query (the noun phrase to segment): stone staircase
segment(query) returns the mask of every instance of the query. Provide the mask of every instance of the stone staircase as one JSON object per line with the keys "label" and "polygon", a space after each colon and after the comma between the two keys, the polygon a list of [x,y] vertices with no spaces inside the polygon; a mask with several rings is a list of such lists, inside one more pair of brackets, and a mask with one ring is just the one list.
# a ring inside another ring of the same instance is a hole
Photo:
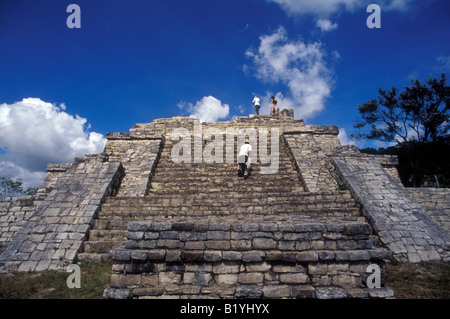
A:
{"label": "stone staircase", "polygon": [[[327,192],[315,193],[305,192],[303,185],[284,140],[280,138],[278,174],[261,174],[261,163],[253,158],[251,178],[245,180],[237,176],[237,163],[217,163],[212,164],[200,163],[174,163],[170,157],[174,142],[167,137],[146,197],[133,197],[123,196],[124,190],[119,190],[117,196],[107,198],[100,211],[89,234],[89,240],[84,243],[84,252],[79,254],[79,260],[105,260],[110,250],[124,245],[127,234],[127,222],[166,219],[186,219],[194,220],[215,219],[225,221],[233,220],[288,221],[300,218],[310,220],[321,218],[336,218],[343,221],[351,222],[363,219],[358,206],[351,196],[349,191],[331,190]],[[234,151],[235,157],[237,150],[237,139],[235,139]],[[271,149],[270,137],[267,147]]]}
{"label": "stone staircase", "polygon": [[[336,127],[307,126],[291,117],[274,118],[262,116],[236,119],[231,122],[203,123],[187,118],[162,119],[146,124],[137,124],[129,132],[110,135],[105,151],[111,161],[120,161],[125,169],[125,176],[116,196],[106,198],[99,211],[78,260],[100,260],[108,258],[113,261],[110,285],[104,292],[104,298],[387,298],[392,297],[392,290],[384,287],[368,287],[368,266],[378,266],[379,285],[385,286],[386,280],[385,259],[391,259],[390,251],[373,247],[371,228],[350,191],[344,190],[331,160],[334,148],[339,145]],[[242,133],[249,137],[253,149],[251,178],[244,179],[237,174],[237,152],[242,141]]]}

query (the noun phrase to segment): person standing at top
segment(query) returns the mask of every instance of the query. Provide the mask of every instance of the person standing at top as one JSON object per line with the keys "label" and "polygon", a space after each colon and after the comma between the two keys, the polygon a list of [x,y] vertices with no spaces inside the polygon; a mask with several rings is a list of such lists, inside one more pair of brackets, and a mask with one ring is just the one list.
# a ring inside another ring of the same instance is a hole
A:
{"label": "person standing at top", "polygon": [[254,104],[256,112],[256,115],[259,115],[260,103],[260,98],[257,96],[255,96],[252,102]]}
{"label": "person standing at top", "polygon": [[275,116],[276,114],[278,117],[278,112],[277,101],[275,100],[275,96],[272,96],[271,99],[270,108],[271,112],[271,116]]}

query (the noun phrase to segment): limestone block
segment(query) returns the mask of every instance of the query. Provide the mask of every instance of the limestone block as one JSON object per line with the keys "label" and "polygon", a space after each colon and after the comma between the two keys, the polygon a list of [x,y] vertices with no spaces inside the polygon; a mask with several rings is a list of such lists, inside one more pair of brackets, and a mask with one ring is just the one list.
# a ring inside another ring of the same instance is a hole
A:
{"label": "limestone block", "polygon": [[280,298],[287,298],[291,296],[291,290],[289,286],[285,285],[278,285],[274,286],[267,286],[263,287],[263,294],[265,298],[279,299]]}
{"label": "limestone block", "polygon": [[238,278],[238,282],[242,284],[255,284],[262,283],[264,279],[264,277],[263,273],[259,272],[253,272],[251,273],[240,273]]}

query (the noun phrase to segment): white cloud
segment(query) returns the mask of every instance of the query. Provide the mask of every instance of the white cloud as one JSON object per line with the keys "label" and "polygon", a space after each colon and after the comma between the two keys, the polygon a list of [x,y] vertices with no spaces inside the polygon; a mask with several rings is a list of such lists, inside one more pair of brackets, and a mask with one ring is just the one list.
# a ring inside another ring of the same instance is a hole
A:
{"label": "white cloud", "polygon": [[39,171],[31,171],[14,163],[10,161],[0,159],[0,177],[6,177],[15,179],[17,178],[21,179],[23,183],[22,186],[25,191],[29,187],[38,187],[46,177],[46,173]]}
{"label": "white cloud", "polygon": [[450,71],[450,56],[441,56],[437,58],[437,61],[439,65],[439,68],[443,70],[444,71]]}
{"label": "white cloud", "polygon": [[413,0],[392,0],[388,1],[383,1],[380,5],[382,10],[387,11],[407,11],[410,7],[411,3],[415,1]]}
{"label": "white cloud", "polygon": [[341,144],[344,145],[356,145],[355,141],[348,136],[345,129],[344,128],[340,128],[339,131],[338,138]]}
{"label": "white cloud", "polygon": [[288,39],[284,28],[282,26],[271,35],[265,35],[260,37],[260,45],[257,51],[248,50],[245,55],[253,60],[253,67],[245,66],[244,69],[247,72],[253,72],[256,77],[264,81],[275,83],[280,82],[288,86],[291,97],[284,97],[281,93],[277,93],[279,99],[278,104],[279,108],[294,108],[296,118],[308,119],[313,117],[323,110],[325,98],[330,95],[332,82],[331,77],[331,73],[326,66],[324,58],[325,53],[320,42],[316,42],[311,44],[306,44],[301,41],[292,41]]}
{"label": "white cloud", "polygon": [[354,10],[357,5],[366,1],[354,0],[313,0],[315,1],[307,0],[268,0],[266,1],[278,3],[288,14],[293,15],[297,15],[310,14],[324,17],[343,9],[350,11]]}
{"label": "white cloud", "polygon": [[229,104],[222,104],[222,102],[216,98],[212,96],[205,96],[199,101],[194,104],[191,103],[181,102],[177,105],[180,109],[187,108],[190,113],[190,117],[194,117],[199,119],[203,122],[215,122],[220,119],[224,119],[228,117],[229,113]]}
{"label": "white cloud", "polygon": [[[332,16],[336,16],[344,12],[348,12],[352,13],[358,10],[365,9],[369,4],[373,3],[373,0],[265,0],[268,2],[273,2],[279,4],[284,11],[290,16],[311,16],[315,19],[318,27],[320,20],[326,21],[327,19],[330,23],[330,26],[334,26],[333,30],[337,28],[337,25],[332,23],[329,19]],[[413,2],[419,2],[414,0],[384,0],[375,2],[381,7],[382,12],[391,11],[395,11],[404,12],[408,10]],[[324,30],[322,27],[322,31],[331,31],[329,30]]]}
{"label": "white cloud", "polygon": [[46,164],[53,163],[72,162],[75,157],[98,153],[103,150],[106,140],[103,135],[95,132],[88,132],[85,127],[87,120],[77,115],[73,116],[65,112],[66,104],[57,105],[43,101],[38,98],[27,98],[12,104],[0,104],[0,148],[6,150],[6,154],[0,157],[3,173],[7,166],[18,173],[15,174],[23,179],[25,185],[26,179],[32,180],[45,170]]}
{"label": "white cloud", "polygon": [[337,29],[338,25],[336,23],[332,23],[329,19],[320,19],[316,21],[316,26],[320,28],[322,31],[327,32]]}
{"label": "white cloud", "polygon": [[[306,15],[312,15],[318,17],[329,17],[330,15],[337,14],[344,11],[347,12],[353,12],[358,9],[365,8],[370,4],[374,2],[373,0],[295,0],[266,0],[269,2],[273,2],[279,4],[286,13],[293,16]],[[411,5],[416,0],[384,0],[376,2],[381,7],[383,11],[405,11],[409,9]]]}

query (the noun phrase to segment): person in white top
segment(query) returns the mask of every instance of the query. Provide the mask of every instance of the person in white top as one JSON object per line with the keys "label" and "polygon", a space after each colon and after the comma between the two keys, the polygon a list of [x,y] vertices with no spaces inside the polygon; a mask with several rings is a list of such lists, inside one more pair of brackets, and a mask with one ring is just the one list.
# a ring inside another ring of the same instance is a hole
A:
{"label": "person in white top", "polygon": [[258,114],[259,116],[260,102],[260,98],[257,97],[259,96],[255,96],[252,102],[254,104],[257,116]]}
{"label": "person in white top", "polygon": [[244,144],[240,147],[240,150],[238,158],[239,170],[240,174],[244,173],[244,178],[248,178],[249,172],[251,165],[251,156],[252,148],[247,139]]}

